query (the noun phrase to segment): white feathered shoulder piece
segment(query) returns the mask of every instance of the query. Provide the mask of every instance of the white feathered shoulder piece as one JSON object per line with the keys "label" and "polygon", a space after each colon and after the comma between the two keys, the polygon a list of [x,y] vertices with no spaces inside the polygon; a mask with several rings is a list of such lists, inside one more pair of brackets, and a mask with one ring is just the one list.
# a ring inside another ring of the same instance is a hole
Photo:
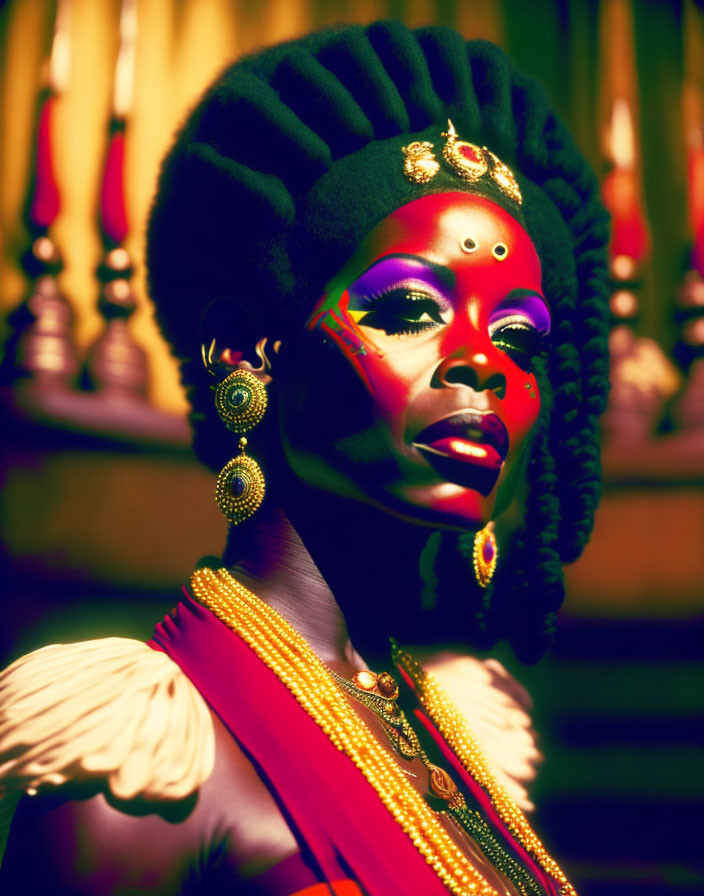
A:
{"label": "white feathered shoulder piece", "polygon": [[178,800],[194,792],[210,776],[214,761],[214,735],[212,717],[202,697],[181,669],[164,654],[133,639],[109,638],[64,645],[50,645],[22,657],[0,674],[0,799],[50,784],[57,785],[73,780],[105,780],[115,797],[126,800],[139,796],[147,799]]}
{"label": "white feathered shoulder piece", "polygon": [[522,810],[529,811],[535,808],[528,795],[526,786],[536,776],[536,766],[543,757],[537,748],[529,714],[532,702],[528,693],[518,681],[495,659],[480,660],[466,655],[443,653],[422,660],[423,668],[432,675],[465,718],[476,738],[497,780]]}

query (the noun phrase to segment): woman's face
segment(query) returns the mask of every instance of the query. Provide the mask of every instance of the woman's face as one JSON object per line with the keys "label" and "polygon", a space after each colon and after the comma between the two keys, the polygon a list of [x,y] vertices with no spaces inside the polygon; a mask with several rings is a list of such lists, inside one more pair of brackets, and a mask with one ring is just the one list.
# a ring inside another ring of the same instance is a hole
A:
{"label": "woman's face", "polygon": [[479,528],[507,507],[520,481],[532,431],[539,414],[540,396],[530,362],[550,328],[550,313],[541,292],[541,264],[530,237],[511,215],[487,199],[459,192],[426,196],[397,209],[371,231],[342,270],[333,277],[311,315],[281,402],[282,438],[289,464],[298,478],[315,487],[379,506],[416,522],[460,528]]}

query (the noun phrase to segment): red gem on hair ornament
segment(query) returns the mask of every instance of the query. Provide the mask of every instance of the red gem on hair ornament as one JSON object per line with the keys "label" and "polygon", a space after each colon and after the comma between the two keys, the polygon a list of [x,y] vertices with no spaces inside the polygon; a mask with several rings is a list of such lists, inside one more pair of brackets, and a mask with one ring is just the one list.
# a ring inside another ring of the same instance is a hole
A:
{"label": "red gem on hair ornament", "polygon": [[480,147],[468,142],[458,140],[454,126],[448,119],[448,131],[442,134],[446,139],[443,149],[443,157],[461,177],[473,183],[477,181],[488,172],[488,161]]}
{"label": "red gem on hair ornament", "polygon": [[448,131],[442,134],[446,139],[443,149],[443,158],[460,176],[471,183],[475,183],[481,178],[488,175],[509,198],[518,204],[522,204],[522,197],[519,186],[511,169],[492,152],[485,147],[480,147],[466,141],[459,140],[453,123],[448,119]]}

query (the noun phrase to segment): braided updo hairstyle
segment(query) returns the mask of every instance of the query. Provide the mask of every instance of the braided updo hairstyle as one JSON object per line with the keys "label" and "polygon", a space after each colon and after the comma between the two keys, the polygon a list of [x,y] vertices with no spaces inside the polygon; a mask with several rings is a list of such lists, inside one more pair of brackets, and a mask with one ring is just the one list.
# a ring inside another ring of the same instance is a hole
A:
{"label": "braided updo hairstyle", "polygon": [[[552,313],[552,346],[536,364],[543,407],[528,467],[529,492],[524,523],[501,562],[493,587],[473,604],[451,595],[438,598],[439,609],[473,615],[467,637],[483,647],[505,636],[524,661],[536,660],[552,640],[556,612],[564,596],[562,564],[578,557],[589,537],[600,492],[600,461],[597,424],[608,390],[606,259],[608,218],[601,204],[596,179],[536,81],[516,72],[500,49],[483,41],[466,42],[453,30],[432,27],[411,31],[397,21],[328,30],[245,57],[223,72],[194,109],[165,160],[149,224],[148,261],[150,287],[161,329],[178,359],[191,406],[195,449],[205,464],[219,470],[233,450],[213,409],[211,382],[200,361],[200,325],[205,308],[215,299],[231,298],[250,315],[278,339],[299,330],[327,282],[373,226],[398,207],[426,193],[470,189],[461,179],[443,175],[422,186],[403,178],[401,147],[413,140],[438,140],[450,117],[462,138],[488,147],[514,169],[523,194],[522,217],[541,258],[544,290]],[[470,562],[472,535],[454,536],[455,560]]]}

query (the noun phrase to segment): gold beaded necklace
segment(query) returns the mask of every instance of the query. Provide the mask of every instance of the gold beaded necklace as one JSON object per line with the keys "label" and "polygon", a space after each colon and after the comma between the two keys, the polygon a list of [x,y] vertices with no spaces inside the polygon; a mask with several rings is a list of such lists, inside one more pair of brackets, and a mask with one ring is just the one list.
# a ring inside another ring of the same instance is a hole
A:
{"label": "gold beaded necklace", "polygon": [[492,774],[476,739],[464,718],[431,674],[425,672],[421,666],[408,652],[402,651],[392,639],[392,657],[408,674],[415,686],[421,703],[454,753],[468,772],[487,794],[499,815],[510,831],[549,875],[559,883],[561,896],[576,896],[576,892],[556,862],[547,852],[544,846],[531,827],[525,816]]}
{"label": "gold beaded necklace", "polygon": [[[447,888],[457,896],[499,896],[457,846],[425,799],[409,782],[399,765],[379,743],[351,706],[323,663],[304,639],[281,615],[234,579],[225,568],[197,570],[192,576],[191,585],[194,596],[246,642],[256,654],[290,691],[303,708],[326,734],[334,745],[348,756],[378,794],[382,802]],[[460,724],[460,715],[430,675],[426,675],[410,656],[394,647],[398,661],[415,681],[424,706],[455,753],[475,779],[486,790],[508,827],[540,864],[560,885],[560,896],[577,896],[555,862],[547,854],[520,811],[493,778],[471,733]]]}
{"label": "gold beaded necklace", "polygon": [[399,695],[399,689],[391,675],[385,671],[377,675],[366,670],[358,672],[351,682],[328,668],[332,679],[348,694],[375,714],[382,723],[382,729],[395,750],[406,759],[419,758],[429,773],[429,790],[433,796],[444,803],[444,808],[436,809],[438,813],[450,819],[464,837],[469,837],[479,848],[492,865],[511,881],[522,896],[539,896],[544,892],[524,866],[506,851],[478,811],[470,809],[464,797],[450,775],[443,769],[432,762],[423,748],[418,737],[403,711],[396,701]]}

